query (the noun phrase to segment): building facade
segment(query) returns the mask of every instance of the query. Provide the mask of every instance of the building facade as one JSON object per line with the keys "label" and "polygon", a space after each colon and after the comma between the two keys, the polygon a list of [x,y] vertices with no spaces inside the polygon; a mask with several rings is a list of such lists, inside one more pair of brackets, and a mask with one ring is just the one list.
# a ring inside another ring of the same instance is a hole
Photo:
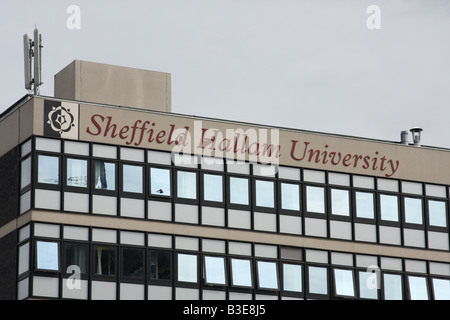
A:
{"label": "building facade", "polygon": [[55,76],[55,97],[27,95],[2,114],[0,121],[0,200],[0,299],[133,299],[138,300],[181,299],[197,300],[284,299],[393,299],[450,300],[450,247],[449,234],[450,150],[389,141],[382,141],[175,114],[170,111],[170,75],[141,70],[75,61]]}

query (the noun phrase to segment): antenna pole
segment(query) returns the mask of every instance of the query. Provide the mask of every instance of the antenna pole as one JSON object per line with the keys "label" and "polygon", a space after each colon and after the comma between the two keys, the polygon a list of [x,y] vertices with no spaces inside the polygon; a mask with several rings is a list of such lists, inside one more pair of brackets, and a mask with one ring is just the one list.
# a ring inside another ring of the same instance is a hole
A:
{"label": "antenna pole", "polygon": [[[26,33],[23,37],[24,53],[25,89],[31,91],[33,83],[34,94],[39,96],[39,88],[41,84],[43,84],[41,80],[42,78],[41,64],[42,58],[41,51],[42,47],[42,36],[39,32],[37,28],[35,28],[34,33],[34,41],[32,41]],[[32,69],[34,72],[34,78],[32,78]],[[31,67],[34,63],[34,68]]]}

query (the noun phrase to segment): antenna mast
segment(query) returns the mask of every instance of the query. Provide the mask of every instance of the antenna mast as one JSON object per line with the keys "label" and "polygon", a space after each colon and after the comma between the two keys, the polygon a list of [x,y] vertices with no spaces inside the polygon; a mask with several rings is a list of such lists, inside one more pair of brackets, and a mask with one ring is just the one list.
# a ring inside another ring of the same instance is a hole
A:
{"label": "antenna mast", "polygon": [[[34,94],[39,96],[39,87],[42,83],[41,78],[42,80],[41,63],[42,57],[41,53],[42,45],[42,36],[39,32],[37,28],[35,28],[34,33],[34,41],[32,41],[26,33],[23,37],[24,53],[24,65],[25,85],[25,89],[31,91],[33,84]],[[32,71],[34,68],[34,79],[32,76]]]}

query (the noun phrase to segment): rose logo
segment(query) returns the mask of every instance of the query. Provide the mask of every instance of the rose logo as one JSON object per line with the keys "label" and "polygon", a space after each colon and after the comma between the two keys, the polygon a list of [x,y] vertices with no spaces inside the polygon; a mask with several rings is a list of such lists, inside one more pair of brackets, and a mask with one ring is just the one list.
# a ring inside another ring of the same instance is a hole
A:
{"label": "rose logo", "polygon": [[71,128],[75,126],[74,121],[74,116],[70,113],[70,109],[67,109],[62,106],[55,107],[53,106],[51,111],[48,114],[48,120],[47,122],[55,132],[59,132],[60,135],[65,132],[70,132]]}

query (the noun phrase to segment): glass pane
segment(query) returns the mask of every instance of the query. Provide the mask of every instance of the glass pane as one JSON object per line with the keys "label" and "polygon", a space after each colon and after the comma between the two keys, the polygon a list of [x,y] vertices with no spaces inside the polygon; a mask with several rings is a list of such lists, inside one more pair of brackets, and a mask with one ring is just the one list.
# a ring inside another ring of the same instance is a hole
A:
{"label": "glass pane", "polygon": [[384,274],[383,276],[384,288],[384,296],[385,300],[401,300],[403,299],[402,288],[402,277],[401,275],[389,274]]}
{"label": "glass pane", "polygon": [[295,184],[281,183],[281,205],[282,209],[299,211],[300,209],[300,186]]}
{"label": "glass pane", "polygon": [[204,200],[209,201],[222,202],[223,200],[223,176],[219,175],[205,174],[203,175],[204,187]]}
{"label": "glass pane", "polygon": [[225,271],[225,259],[222,257],[215,257],[205,256],[205,279],[207,284],[215,284],[224,285],[226,284]]}
{"label": "glass pane", "polygon": [[274,183],[275,182],[271,181],[255,180],[256,202],[256,206],[272,208],[274,208]]}
{"label": "glass pane", "polygon": [[150,251],[150,278],[157,280],[171,280],[171,252],[154,251]]}
{"label": "glass pane", "polygon": [[230,177],[230,202],[234,204],[248,205],[249,203],[249,196],[248,179],[246,178],[242,178]]}
{"label": "glass pane", "polygon": [[[378,299],[377,291],[377,287],[373,283],[373,276],[377,277],[377,274],[371,272],[359,271],[359,280],[360,298],[373,299]],[[377,283],[375,278],[375,284]]]}
{"label": "glass pane", "polygon": [[391,221],[398,221],[398,203],[397,196],[391,195],[380,195],[381,217],[382,220]]}
{"label": "glass pane", "polygon": [[374,195],[371,193],[361,192],[357,192],[355,193],[356,197],[356,216],[360,218],[364,218],[373,219],[374,217]]}
{"label": "glass pane", "polygon": [[25,187],[31,183],[31,157],[29,157],[27,158],[21,162],[21,189]]}
{"label": "glass pane", "polygon": [[45,270],[58,271],[59,269],[59,256],[58,243],[54,242],[37,241],[36,246],[36,257],[37,269]]}
{"label": "glass pane", "polygon": [[327,276],[327,269],[322,267],[317,267],[309,266],[308,269],[309,289],[309,293],[316,294],[327,294],[328,292],[327,281],[328,283]]}
{"label": "glass pane", "polygon": [[169,169],[151,168],[150,171],[150,191],[152,195],[156,195],[169,196],[171,195],[171,184],[170,171]]}
{"label": "glass pane", "polygon": [[251,260],[237,259],[232,259],[231,261],[232,277],[233,286],[239,286],[252,287]]}
{"label": "glass pane", "polygon": [[141,166],[127,165],[123,165],[123,191],[125,192],[142,193],[143,191],[143,167]]}
{"label": "glass pane", "polygon": [[450,300],[450,280],[446,279],[439,279],[433,278],[432,280],[434,295],[434,299],[437,300]]}
{"label": "glass pane", "polygon": [[271,262],[259,261],[257,262],[258,276],[258,282],[259,288],[266,289],[278,289],[278,281],[277,266],[275,262]]}
{"label": "glass pane", "polygon": [[307,192],[307,212],[325,213],[325,203],[324,192],[324,188],[320,187],[307,186],[306,192]]}
{"label": "glass pane", "polygon": [[302,265],[283,264],[283,287],[285,291],[300,292],[302,292]]}
{"label": "glass pane", "polygon": [[116,275],[116,250],[114,247],[110,247],[96,246],[94,249],[94,258],[93,256],[94,264],[94,275]]}
{"label": "glass pane", "polygon": [[100,161],[95,161],[95,179],[94,183],[96,189],[115,191],[115,163],[112,163]]}
{"label": "glass pane", "polygon": [[347,190],[333,189],[331,191],[332,213],[332,214],[337,215],[349,216],[349,191]]}
{"label": "glass pane", "polygon": [[88,175],[87,172],[87,160],[77,159],[73,159],[67,158],[67,166],[66,185],[69,186],[79,187],[86,188],[87,186]]}
{"label": "glass pane", "polygon": [[353,272],[352,270],[334,269],[335,285],[336,291],[336,295],[354,297],[355,293],[354,292],[354,283]]}
{"label": "glass pane", "polygon": [[59,157],[39,155],[38,158],[38,183],[55,184],[59,184]]}
{"label": "glass pane", "polygon": [[196,176],[196,172],[178,171],[177,174],[177,196],[181,198],[192,199],[197,199]]}
{"label": "glass pane", "polygon": [[122,275],[126,277],[139,278],[143,278],[144,272],[144,250],[135,248],[122,248]]}
{"label": "glass pane", "polygon": [[422,224],[422,200],[417,198],[409,198],[405,197],[404,199],[405,207],[405,222],[407,223]]}
{"label": "glass pane", "polygon": [[85,244],[65,244],[64,255],[65,253],[65,258],[64,271],[67,272],[67,268],[72,265],[75,265],[79,267],[82,274],[86,274],[87,270],[88,256],[88,246]]}
{"label": "glass pane", "polygon": [[432,226],[438,226],[445,227],[447,226],[446,211],[446,203],[443,201],[428,200],[429,220],[429,224]]}
{"label": "glass pane", "polygon": [[427,300],[429,299],[428,294],[427,281],[425,277],[409,276],[408,277],[408,282],[410,295],[410,299],[413,300]]}
{"label": "glass pane", "polygon": [[177,267],[178,273],[178,281],[196,283],[197,281],[197,256],[195,255],[183,254],[178,254],[178,269]]}

